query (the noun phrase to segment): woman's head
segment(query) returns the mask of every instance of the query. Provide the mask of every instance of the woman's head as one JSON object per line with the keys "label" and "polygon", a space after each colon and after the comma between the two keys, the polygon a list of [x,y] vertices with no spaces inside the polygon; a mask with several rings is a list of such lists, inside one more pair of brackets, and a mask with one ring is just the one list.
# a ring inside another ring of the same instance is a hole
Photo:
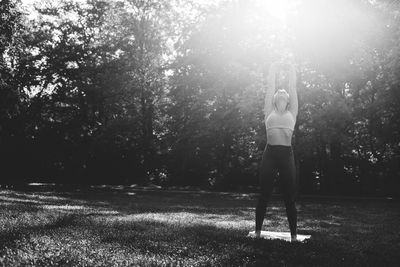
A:
{"label": "woman's head", "polygon": [[283,89],[278,89],[274,95],[273,99],[273,103],[278,111],[285,111],[289,103],[289,94]]}

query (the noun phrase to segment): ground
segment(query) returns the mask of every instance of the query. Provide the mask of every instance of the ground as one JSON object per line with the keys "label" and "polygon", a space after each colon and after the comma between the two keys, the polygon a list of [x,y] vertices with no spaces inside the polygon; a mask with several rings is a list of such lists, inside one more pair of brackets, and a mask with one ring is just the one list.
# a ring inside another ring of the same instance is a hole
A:
{"label": "ground", "polygon": [[[298,203],[299,233],[312,235],[311,239],[303,243],[292,243],[276,240],[254,240],[246,237],[247,233],[254,228],[255,195],[230,193],[147,191],[119,188],[97,188],[81,190],[58,191],[52,190],[0,190],[0,265],[9,266],[23,265],[38,266],[68,265],[75,266],[261,266],[400,266],[400,203],[392,200],[376,200],[312,198],[300,198]],[[278,195],[270,202],[263,230],[288,231],[285,209]]]}

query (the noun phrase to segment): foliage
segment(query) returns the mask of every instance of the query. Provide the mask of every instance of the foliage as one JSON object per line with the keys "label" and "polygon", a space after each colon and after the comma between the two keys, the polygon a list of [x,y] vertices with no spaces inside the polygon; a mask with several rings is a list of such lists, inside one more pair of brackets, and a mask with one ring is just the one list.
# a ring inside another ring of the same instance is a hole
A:
{"label": "foliage", "polygon": [[[341,1],[335,6],[329,1],[298,1],[298,11],[286,26],[263,9],[263,1],[221,1],[217,3],[199,4],[194,1],[132,1],[73,0],[69,1],[36,3],[36,17],[29,17],[19,9],[20,2],[3,1],[0,32],[1,74],[0,138],[2,167],[9,175],[0,182],[50,181],[64,183],[154,183],[164,185],[193,185],[225,190],[236,189],[257,185],[258,166],[266,140],[262,113],[265,82],[268,67],[273,60],[291,58],[297,63],[300,110],[296,125],[294,143],[301,192],[331,194],[398,194],[400,186],[397,178],[400,173],[399,127],[400,85],[399,6],[390,1]],[[322,13],[310,12],[315,5]],[[303,16],[309,20],[295,20]],[[331,14],[326,19],[320,14]],[[278,85],[285,86],[283,78]],[[318,23],[324,18],[323,27]]]}

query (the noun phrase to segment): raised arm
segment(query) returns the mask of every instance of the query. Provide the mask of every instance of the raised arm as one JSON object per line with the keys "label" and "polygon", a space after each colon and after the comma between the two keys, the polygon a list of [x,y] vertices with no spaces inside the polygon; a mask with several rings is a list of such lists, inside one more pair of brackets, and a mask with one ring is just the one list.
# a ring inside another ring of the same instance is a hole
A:
{"label": "raised arm", "polygon": [[296,78],[296,70],[294,65],[293,64],[289,64],[289,111],[294,115],[292,116],[297,117],[298,111],[298,98],[297,94],[296,83],[297,79]]}
{"label": "raised arm", "polygon": [[265,98],[264,111],[265,117],[266,117],[272,112],[273,108],[273,96],[275,92],[275,80],[277,69],[278,63],[275,62],[271,64],[268,75],[267,81],[267,85]]}

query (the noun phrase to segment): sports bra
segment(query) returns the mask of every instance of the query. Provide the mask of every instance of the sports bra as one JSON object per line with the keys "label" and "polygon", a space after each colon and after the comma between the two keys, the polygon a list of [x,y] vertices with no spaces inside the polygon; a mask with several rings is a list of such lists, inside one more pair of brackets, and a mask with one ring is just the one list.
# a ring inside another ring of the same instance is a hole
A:
{"label": "sports bra", "polygon": [[265,121],[266,129],[268,130],[272,128],[282,128],[289,129],[293,131],[294,129],[295,123],[295,119],[291,112],[287,111],[281,114],[273,110],[268,116]]}

